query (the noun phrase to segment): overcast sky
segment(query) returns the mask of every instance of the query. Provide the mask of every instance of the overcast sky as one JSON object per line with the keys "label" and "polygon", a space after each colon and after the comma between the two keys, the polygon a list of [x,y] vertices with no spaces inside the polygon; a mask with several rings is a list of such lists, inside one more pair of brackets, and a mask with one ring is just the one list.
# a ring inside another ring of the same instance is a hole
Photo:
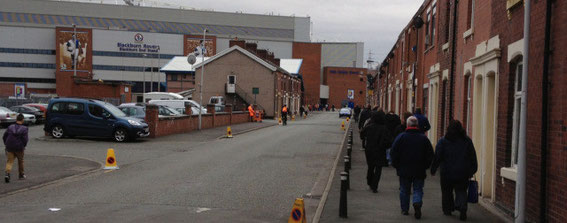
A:
{"label": "overcast sky", "polygon": [[[381,62],[391,48],[402,29],[406,25],[424,0],[278,0],[198,0],[145,0],[147,5],[157,2],[200,9],[229,12],[241,11],[245,13],[264,14],[270,13],[282,15],[310,16],[312,24],[312,41],[332,41],[355,42],[364,42],[364,56],[366,61],[370,49],[376,62]],[[124,2],[121,0],[101,0],[107,3]],[[101,2],[98,0],[81,0],[86,1]]]}

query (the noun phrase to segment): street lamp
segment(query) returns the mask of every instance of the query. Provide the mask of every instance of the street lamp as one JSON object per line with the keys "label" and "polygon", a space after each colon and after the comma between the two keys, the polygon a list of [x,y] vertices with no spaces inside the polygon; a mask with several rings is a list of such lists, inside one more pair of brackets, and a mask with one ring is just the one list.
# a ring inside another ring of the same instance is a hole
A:
{"label": "street lamp", "polygon": [[[146,68],[145,65],[145,59],[147,55],[148,54],[142,54],[143,58],[143,94],[147,93],[146,92],[146,88],[145,84],[146,86],[145,73]],[[143,95],[144,101],[145,99]]]}
{"label": "street lamp", "polygon": [[202,122],[202,109],[203,105],[202,94],[204,72],[205,68],[204,63],[205,43],[206,39],[206,33],[209,31],[205,28],[203,32],[203,39],[201,48],[201,52],[199,52],[201,55],[202,60],[201,63],[202,63],[201,70],[201,76],[199,89],[200,99],[200,105],[201,107],[199,109],[199,124],[198,129],[201,130]]}

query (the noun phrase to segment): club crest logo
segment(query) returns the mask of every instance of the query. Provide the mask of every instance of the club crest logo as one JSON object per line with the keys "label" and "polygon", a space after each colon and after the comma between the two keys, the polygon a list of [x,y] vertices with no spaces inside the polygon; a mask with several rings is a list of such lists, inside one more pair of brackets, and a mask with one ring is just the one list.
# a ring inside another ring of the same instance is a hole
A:
{"label": "club crest logo", "polygon": [[134,40],[137,42],[143,42],[144,37],[143,36],[142,34],[138,33],[136,35],[135,33]]}

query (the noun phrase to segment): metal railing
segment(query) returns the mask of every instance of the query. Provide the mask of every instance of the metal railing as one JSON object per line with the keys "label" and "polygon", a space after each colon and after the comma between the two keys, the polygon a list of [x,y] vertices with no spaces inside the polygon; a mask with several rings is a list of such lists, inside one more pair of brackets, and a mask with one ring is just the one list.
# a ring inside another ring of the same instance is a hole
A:
{"label": "metal railing", "polygon": [[[246,103],[250,104],[254,104],[255,99],[254,98],[254,94],[250,93],[248,93],[236,84],[235,85],[235,89],[236,95],[237,95],[245,101]],[[259,104],[256,103],[257,109],[261,110],[265,110],[264,107]]]}

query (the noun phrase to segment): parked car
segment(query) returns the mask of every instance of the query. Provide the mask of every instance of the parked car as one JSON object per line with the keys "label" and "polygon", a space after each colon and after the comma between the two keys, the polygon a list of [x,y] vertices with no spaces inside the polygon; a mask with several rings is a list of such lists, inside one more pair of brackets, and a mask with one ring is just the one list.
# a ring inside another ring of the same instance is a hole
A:
{"label": "parked car", "polygon": [[347,107],[344,107],[340,109],[339,112],[339,118],[344,117],[351,117],[352,110],[351,109]]}
{"label": "parked car", "polygon": [[[0,107],[0,116],[2,116],[2,118],[0,118],[1,121],[2,119],[2,123],[5,127],[11,124],[16,122],[17,115],[20,114],[17,112],[12,110],[5,107]],[[24,117],[24,125],[36,124],[36,119],[34,115],[33,115],[22,113]],[[1,115],[4,114],[5,112],[5,115]]]}
{"label": "parked car", "polygon": [[22,106],[13,106],[9,109],[17,113],[20,113],[34,115],[37,123],[43,122],[45,117],[45,114],[39,109],[34,107]]}
{"label": "parked car", "polygon": [[8,126],[11,124],[16,122],[16,119],[17,113],[16,113],[5,107],[1,107],[0,105],[0,124],[4,127]]}
{"label": "parked car", "polygon": [[31,103],[29,104],[25,104],[22,106],[32,107],[36,108],[40,110],[45,113],[47,110],[47,108],[48,104],[36,103]]}
{"label": "parked car", "polygon": [[174,109],[183,114],[185,114],[185,105],[190,105],[192,110],[192,114],[198,114],[199,112],[199,108],[201,108],[201,112],[202,114],[206,114],[207,113],[207,109],[201,106],[196,102],[192,100],[152,100],[148,102],[151,104],[162,105],[170,107]]}
{"label": "parked car", "polygon": [[209,104],[214,104],[215,106],[215,112],[223,112],[225,109],[225,101],[223,96],[212,96],[209,100]]}
{"label": "parked car", "polygon": [[[143,120],[145,119],[146,111],[146,104],[142,103],[124,103],[117,107],[129,117],[135,117]],[[158,105],[158,112],[159,117],[173,116],[177,116],[182,115],[182,114],[175,110],[166,106]]]}
{"label": "parked car", "polygon": [[115,141],[120,142],[131,140],[141,137],[145,137],[149,136],[149,129],[147,123],[140,119],[133,117],[128,117],[118,108],[111,104],[101,101],[89,99],[71,98],[56,98],[51,100],[48,106],[44,130],[49,133],[55,138],[62,138],[66,136],[112,137]]}

